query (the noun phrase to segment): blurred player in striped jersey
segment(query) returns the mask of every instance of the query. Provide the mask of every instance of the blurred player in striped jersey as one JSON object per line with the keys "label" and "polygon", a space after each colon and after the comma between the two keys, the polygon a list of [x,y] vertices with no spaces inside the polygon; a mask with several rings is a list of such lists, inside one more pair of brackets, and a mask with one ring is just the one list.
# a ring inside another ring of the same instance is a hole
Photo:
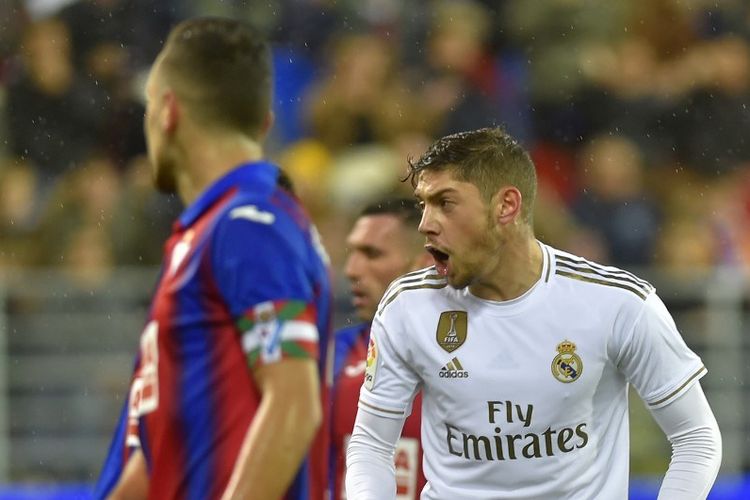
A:
{"label": "blurred player in striped jersey", "polygon": [[385,293],[373,320],[366,372],[353,434],[348,449],[346,486],[349,499],[394,499],[396,482],[390,458],[415,392],[422,390],[422,439],[426,480],[421,499],[628,499],[628,384],[632,384],[672,444],[672,458],[659,492],[659,499],[705,499],[719,470],[722,440],[715,419],[698,381],[707,371],[700,359],[686,346],[666,308],[649,283],[625,271],[594,263],[544,244],[534,237],[532,214],[536,192],[535,166],[523,148],[502,130],[492,128],[450,135],[434,143],[418,161],[411,164],[411,180],[423,211],[419,229],[425,236],[435,266],[408,274],[395,281]]}
{"label": "blurred player in striped jersey", "polygon": [[[361,386],[363,382],[371,322],[381,297],[392,280],[405,273],[429,265],[431,257],[424,249],[424,239],[417,230],[421,214],[414,199],[391,197],[373,202],[365,207],[357,219],[347,238],[348,256],[344,272],[351,283],[352,299],[360,323],[337,331],[334,337],[335,341],[332,432],[333,499],[346,498],[344,489],[345,449],[353,428]],[[396,473],[397,495],[398,500],[416,500],[425,482],[421,467],[420,418],[421,397],[417,395],[413,404],[411,417],[406,420],[402,436],[396,445],[394,460]]]}
{"label": "blurred player in striped jersey", "polygon": [[315,230],[278,167],[263,161],[261,142],[272,123],[270,50],[267,43],[253,30],[239,21],[212,18],[188,20],[175,27],[153,66],[147,84],[146,137],[156,185],[163,191],[177,193],[187,207],[174,225],[173,233],[166,245],[163,266],[142,336],[128,400],[96,490],[96,498],[203,499],[270,499],[323,500],[327,486],[327,389],[321,384],[330,319],[330,289],[326,257]]}

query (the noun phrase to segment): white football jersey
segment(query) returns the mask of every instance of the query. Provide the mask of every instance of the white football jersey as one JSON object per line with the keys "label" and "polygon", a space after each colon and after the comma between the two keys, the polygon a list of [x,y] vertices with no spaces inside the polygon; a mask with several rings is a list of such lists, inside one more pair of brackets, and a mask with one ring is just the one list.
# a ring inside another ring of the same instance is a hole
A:
{"label": "white football jersey", "polygon": [[401,418],[410,412],[410,403],[417,390],[423,390],[422,437],[426,484],[422,499],[626,499],[628,495],[629,439],[627,385],[632,384],[649,407],[656,408],[670,403],[707,372],[700,359],[686,346],[666,308],[650,284],[623,270],[594,263],[540,243],[544,256],[543,272],[537,283],[520,298],[499,303],[474,297],[467,289],[455,290],[432,267],[406,275],[390,284],[373,322],[365,381],[360,396],[359,409],[389,418]]}

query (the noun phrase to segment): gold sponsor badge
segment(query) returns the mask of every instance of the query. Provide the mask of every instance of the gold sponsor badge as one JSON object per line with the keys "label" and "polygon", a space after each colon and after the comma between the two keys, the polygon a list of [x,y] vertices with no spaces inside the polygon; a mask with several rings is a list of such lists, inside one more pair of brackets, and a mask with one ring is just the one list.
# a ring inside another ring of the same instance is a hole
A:
{"label": "gold sponsor badge", "polygon": [[553,375],[559,382],[568,383],[575,381],[582,375],[583,365],[581,358],[575,353],[576,345],[572,342],[566,339],[557,346],[558,355],[553,358],[551,369]]}
{"label": "gold sponsor badge", "polygon": [[466,341],[467,335],[467,311],[446,311],[441,313],[438,324],[436,334],[436,339],[441,348],[450,353],[456,350]]}
{"label": "gold sponsor badge", "polygon": [[377,365],[378,349],[374,338],[372,335],[369,340],[366,362],[365,373],[365,378],[364,385],[368,390],[372,390],[375,381],[375,377],[377,369]]}

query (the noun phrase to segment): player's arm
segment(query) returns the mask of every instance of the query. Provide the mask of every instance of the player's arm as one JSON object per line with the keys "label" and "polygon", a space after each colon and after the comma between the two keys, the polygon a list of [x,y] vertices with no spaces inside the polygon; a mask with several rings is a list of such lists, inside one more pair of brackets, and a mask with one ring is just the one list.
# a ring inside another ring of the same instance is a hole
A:
{"label": "player's arm", "polygon": [[403,355],[409,352],[408,343],[409,339],[399,326],[400,303],[393,302],[384,316],[377,315],[373,322],[368,353],[365,380],[361,390],[356,421],[346,454],[347,469],[345,483],[348,498],[357,500],[382,499],[395,499],[396,491],[394,460],[394,450],[401,433],[404,422],[411,410],[411,404],[419,386],[419,377],[411,368],[409,359]]}
{"label": "player's arm", "polygon": [[[261,393],[260,404],[246,433],[227,488],[223,499],[269,499],[282,497],[296,474],[322,420],[318,366],[320,336],[328,332],[318,332],[314,284],[308,273],[309,248],[295,228],[284,227],[282,218],[269,213],[267,218],[231,216],[217,227],[213,263],[217,282],[226,302],[237,322],[241,342],[253,380]],[[256,207],[252,213],[265,212],[266,207]]]}
{"label": "player's arm", "polygon": [[672,445],[672,458],[659,494],[659,500],[676,499],[692,500],[706,498],[716,477],[721,459],[721,438],[715,418],[701,388],[699,380],[707,371],[700,358],[689,349],[680,335],[671,316],[658,296],[652,293],[642,304],[637,317],[630,328],[622,330],[623,334],[612,343],[620,350],[615,363],[633,385]]}
{"label": "player's arm", "polygon": [[254,373],[255,380],[262,393],[261,404],[248,430],[227,489],[223,499],[261,499],[280,498],[288,487],[305,455],[322,420],[317,367],[313,358],[301,359],[287,359],[257,368]]}
{"label": "player's arm", "polygon": [[346,483],[347,498],[359,500],[378,500],[395,498],[396,490],[394,459],[395,447],[402,430],[404,419],[395,419],[382,417],[369,412],[360,410],[357,414],[353,431],[347,449],[346,459],[347,463]]}
{"label": "player's arm", "polygon": [[149,485],[149,479],[145,459],[140,448],[133,451],[126,465],[118,482],[108,497],[108,500],[139,500],[147,498]]}
{"label": "player's arm", "polygon": [[717,475],[721,461],[722,445],[720,432],[716,421],[699,383],[695,383],[692,387],[676,399],[665,406],[653,409],[652,414],[672,445],[672,458],[660,489],[658,500],[706,499]]}

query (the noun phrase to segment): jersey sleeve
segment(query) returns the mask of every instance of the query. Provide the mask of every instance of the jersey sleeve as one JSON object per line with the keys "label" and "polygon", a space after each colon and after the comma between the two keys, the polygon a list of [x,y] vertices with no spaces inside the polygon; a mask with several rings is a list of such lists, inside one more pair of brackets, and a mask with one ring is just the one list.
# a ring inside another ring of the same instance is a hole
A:
{"label": "jersey sleeve", "polygon": [[359,409],[385,418],[402,419],[411,413],[411,404],[419,388],[420,379],[412,368],[409,358],[411,352],[407,335],[402,326],[403,322],[399,321],[398,304],[394,303],[382,316],[376,315],[372,325],[366,363],[365,380],[360,391]]}
{"label": "jersey sleeve", "polygon": [[219,290],[231,312],[241,336],[241,342],[251,368],[286,358],[318,358],[319,333],[316,324],[317,316],[314,279],[309,271],[310,248],[308,238],[297,226],[278,214],[252,206],[252,211],[244,207],[230,211],[217,228],[211,256],[213,272]]}
{"label": "jersey sleeve", "polygon": [[615,340],[617,354],[615,362],[620,370],[635,388],[648,407],[653,409],[665,406],[683,393],[704,375],[707,371],[700,358],[690,350],[680,335],[670,314],[661,300],[655,293],[651,293],[645,300],[639,313],[629,329],[625,329]]}

